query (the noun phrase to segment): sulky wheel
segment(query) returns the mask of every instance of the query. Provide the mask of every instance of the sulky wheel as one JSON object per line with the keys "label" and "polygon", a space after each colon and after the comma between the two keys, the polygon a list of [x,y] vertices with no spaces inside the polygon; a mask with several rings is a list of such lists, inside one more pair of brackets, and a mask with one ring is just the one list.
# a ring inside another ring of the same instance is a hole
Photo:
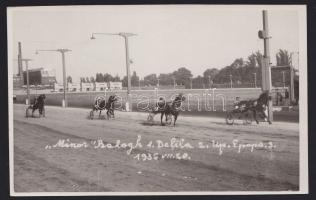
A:
{"label": "sulky wheel", "polygon": [[110,109],[107,113],[107,118],[108,120],[112,118],[114,119],[115,118],[114,115],[114,110]]}
{"label": "sulky wheel", "polygon": [[94,110],[90,111],[89,118],[92,120],[94,117],[94,111],[92,111]]}
{"label": "sulky wheel", "polygon": [[231,111],[227,113],[226,118],[226,123],[229,125],[233,125],[234,121],[234,116],[232,112]]}
{"label": "sulky wheel", "polygon": [[107,112],[106,115],[107,118],[105,119],[110,120],[111,116],[111,114]]}
{"label": "sulky wheel", "polygon": [[26,113],[25,117],[27,118],[30,117],[30,109],[32,108],[28,107],[26,109]]}
{"label": "sulky wheel", "polygon": [[167,119],[166,123],[167,125],[171,125],[172,123],[172,114],[168,114],[170,115],[167,115]]}
{"label": "sulky wheel", "polygon": [[153,122],[154,116],[152,113],[149,113],[147,119],[147,121],[152,122]]}
{"label": "sulky wheel", "polygon": [[246,112],[242,115],[245,115],[243,116],[244,122],[244,124],[251,124],[252,122],[252,117],[250,112]]}

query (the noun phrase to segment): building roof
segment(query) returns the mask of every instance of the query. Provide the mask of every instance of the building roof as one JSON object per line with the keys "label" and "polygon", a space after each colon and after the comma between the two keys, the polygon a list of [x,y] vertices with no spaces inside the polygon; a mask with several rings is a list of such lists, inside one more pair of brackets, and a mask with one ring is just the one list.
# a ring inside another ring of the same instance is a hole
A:
{"label": "building roof", "polygon": [[[41,71],[45,68],[34,68],[27,70],[30,72]],[[23,70],[23,72],[26,72],[26,70]]]}

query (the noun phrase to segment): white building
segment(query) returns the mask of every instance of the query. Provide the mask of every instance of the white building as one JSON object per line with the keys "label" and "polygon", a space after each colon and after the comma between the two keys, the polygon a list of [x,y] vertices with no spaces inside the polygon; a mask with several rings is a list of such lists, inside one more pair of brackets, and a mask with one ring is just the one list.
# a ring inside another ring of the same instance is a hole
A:
{"label": "white building", "polygon": [[63,84],[54,83],[54,91],[57,92],[63,92]]}
{"label": "white building", "polygon": [[94,83],[83,83],[82,81],[81,86],[81,91],[93,91],[94,89]]}
{"label": "white building", "polygon": [[104,91],[108,89],[108,84],[105,82],[96,82],[95,85],[95,91]]}
{"label": "white building", "polygon": [[81,89],[81,87],[79,83],[68,83],[68,91],[73,92],[80,91]]}
{"label": "white building", "polygon": [[122,82],[109,82],[108,87],[110,90],[122,90]]}

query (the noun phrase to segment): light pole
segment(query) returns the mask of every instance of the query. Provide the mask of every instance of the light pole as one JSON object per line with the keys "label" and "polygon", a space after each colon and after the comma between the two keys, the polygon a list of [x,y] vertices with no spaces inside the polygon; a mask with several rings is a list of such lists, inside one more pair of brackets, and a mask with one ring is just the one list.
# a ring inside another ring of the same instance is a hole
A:
{"label": "light pole", "polygon": [[129,54],[128,41],[128,37],[135,36],[138,34],[130,33],[121,32],[119,33],[92,33],[91,38],[92,39],[96,39],[95,36],[96,35],[115,35],[123,37],[125,41],[125,48],[126,58],[126,62],[127,80],[128,85],[127,90],[127,100],[126,109],[127,111],[131,110],[130,103],[131,84],[130,69],[130,61]]}
{"label": "light pole", "polygon": [[159,83],[160,79],[158,77],[157,80],[157,85],[158,89],[160,85]]}
{"label": "light pole", "polygon": [[282,78],[283,84],[283,88],[285,88],[285,71],[282,71]]}
{"label": "light pole", "polygon": [[24,84],[23,70],[22,67],[23,69],[22,64],[22,51],[21,42],[18,42],[18,61],[17,59],[18,63],[18,71],[21,78],[22,83]]}
{"label": "light pole", "polygon": [[41,51],[47,51],[60,52],[62,56],[62,60],[63,74],[63,94],[64,92],[62,103],[62,107],[66,107],[68,106],[67,102],[66,93],[66,72],[65,57],[65,53],[70,51],[72,50],[66,49],[55,49],[51,50],[36,50],[36,54],[37,54]]}
{"label": "light pole", "polygon": [[256,81],[257,83],[257,78],[256,73],[252,73],[254,74],[254,87],[257,88],[257,84]]}
{"label": "light pole", "polygon": [[30,59],[22,59],[22,61],[25,61],[26,68],[26,72],[27,86],[27,100],[26,104],[29,105],[30,105],[30,95],[29,80],[29,73],[28,66],[28,62],[32,60]]}
{"label": "light pole", "polygon": [[192,89],[193,88],[192,85],[193,85],[192,82],[192,77],[190,77],[190,88]]}
{"label": "light pole", "polygon": [[[294,96],[294,78],[295,74],[293,62],[293,57],[294,53],[298,55],[296,56],[299,56],[299,52],[291,52],[290,57],[291,58],[290,63],[290,102],[293,102],[295,97]],[[297,64],[296,62],[297,71],[299,68],[299,59],[297,59]]]}
{"label": "light pole", "polygon": [[[22,58],[19,60],[24,61],[25,61],[26,70],[26,74],[27,94],[26,105],[30,105],[30,94],[29,79],[29,73],[28,66],[28,62],[32,60],[33,59],[25,59],[27,58],[23,59]],[[20,72],[22,77],[24,76],[23,72],[23,68],[21,65],[21,69],[22,71]],[[24,78],[21,79],[24,80]],[[23,83],[24,85],[24,82]]]}
{"label": "light pole", "polygon": [[230,85],[232,89],[232,75],[230,73],[229,77],[230,75]]}
{"label": "light pole", "polygon": [[141,78],[139,76],[139,91],[141,88]]}

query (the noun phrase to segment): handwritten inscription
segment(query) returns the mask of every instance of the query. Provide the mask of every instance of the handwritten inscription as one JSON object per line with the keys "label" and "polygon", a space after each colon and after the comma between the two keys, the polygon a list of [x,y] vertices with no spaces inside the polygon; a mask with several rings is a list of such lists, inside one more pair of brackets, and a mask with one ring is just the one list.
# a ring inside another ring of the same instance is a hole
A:
{"label": "handwritten inscription", "polygon": [[116,150],[122,150],[126,151],[126,154],[132,156],[132,158],[141,161],[149,161],[170,159],[183,160],[190,160],[191,158],[189,151],[193,149],[212,151],[218,152],[219,156],[220,155],[231,150],[239,154],[243,152],[253,152],[256,150],[266,150],[271,152],[277,146],[270,141],[268,142],[244,143],[236,139],[230,142],[222,142],[214,140],[193,142],[186,141],[184,138],[176,138],[174,137],[167,141],[161,140],[159,139],[146,141],[142,141],[141,135],[138,135],[134,142],[124,142],[120,140],[116,140],[114,143],[106,142],[101,139],[86,141],[74,142],[69,139],[59,139],[56,144],[50,145],[46,145],[45,148],[47,150],[59,148],[68,149],[77,149],[81,148],[84,149],[89,148],[93,149]]}

